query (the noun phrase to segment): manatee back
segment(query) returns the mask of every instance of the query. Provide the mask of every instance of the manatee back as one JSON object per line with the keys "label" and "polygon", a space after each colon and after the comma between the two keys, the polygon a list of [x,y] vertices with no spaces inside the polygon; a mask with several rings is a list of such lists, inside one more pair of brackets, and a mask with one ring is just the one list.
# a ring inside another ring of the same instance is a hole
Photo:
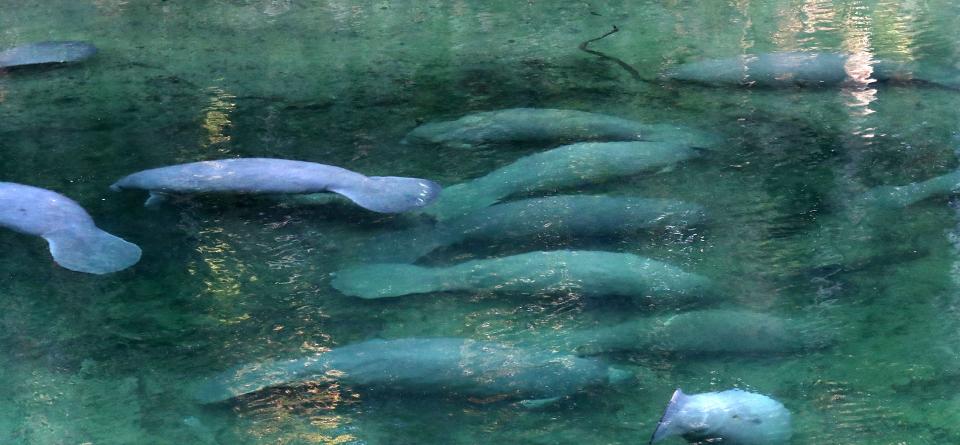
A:
{"label": "manatee back", "polygon": [[591,385],[604,384],[609,376],[607,366],[597,360],[583,358],[543,351],[459,338],[409,338],[390,340],[372,340],[335,349],[327,354],[328,366],[337,372],[341,381],[368,391],[416,393],[470,396],[500,396],[510,399],[543,398],[566,395]]}
{"label": "manatee back", "polygon": [[37,65],[57,64],[82,61],[96,54],[97,48],[90,43],[78,41],[48,41],[23,45],[0,52],[0,68],[10,68]]}
{"label": "manatee back", "polygon": [[93,226],[93,220],[79,204],[67,197],[55,192],[41,188],[14,183],[0,182],[0,225],[22,233],[40,236],[46,233],[66,227]]}

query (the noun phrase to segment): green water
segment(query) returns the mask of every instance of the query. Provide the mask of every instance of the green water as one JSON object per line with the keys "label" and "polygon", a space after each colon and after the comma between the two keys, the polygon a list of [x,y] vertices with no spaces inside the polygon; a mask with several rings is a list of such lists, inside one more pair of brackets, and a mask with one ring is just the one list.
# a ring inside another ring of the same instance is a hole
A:
{"label": "green water", "polygon": [[[794,444],[960,444],[960,349],[957,212],[950,197],[941,196],[876,216],[855,205],[851,198],[874,186],[922,181],[957,169],[960,91],[922,84],[775,90],[710,87],[655,81],[661,70],[700,58],[792,50],[831,51],[960,69],[960,4],[954,1],[572,2],[555,1],[63,0],[32,2],[0,0],[0,48],[41,40],[88,40],[101,52],[81,65],[0,75],[0,180],[54,189],[80,202],[104,229],[141,245],[144,258],[133,268],[106,276],[81,275],[55,266],[42,239],[0,230],[0,443],[25,444],[476,444],[645,444],[675,386],[698,393],[738,387],[774,396],[794,415]],[[432,294],[386,301],[366,301],[341,295],[330,286],[331,273],[363,255],[356,250],[369,238],[422,223],[415,215],[385,216],[342,203],[301,207],[264,199],[198,198],[155,209],[143,208],[144,193],[111,193],[107,187],[122,175],[162,165],[228,157],[282,157],[338,165],[368,174],[426,177],[448,186],[484,174],[537,149],[462,150],[399,145],[398,141],[419,123],[510,107],[568,108],[605,113],[645,122],[678,124],[717,134],[721,141],[707,156],[668,170],[564,192],[684,199],[708,207],[710,223],[688,229],[601,240],[527,240],[449,247],[420,260],[437,265],[535,250],[584,247],[647,255],[712,278],[728,306],[814,321],[810,327],[837,336],[831,347],[798,353],[717,356],[636,351],[599,357],[639,375],[632,384],[588,391],[545,410],[525,410],[513,405],[409,396],[379,401],[334,385],[272,393],[216,406],[198,406],[188,394],[189,386],[231,366],[282,357],[298,357],[371,338],[458,336],[514,344],[655,313],[634,307],[591,304],[573,296],[507,297],[466,293]],[[615,63],[578,50],[579,43],[609,31],[615,24],[621,31],[589,46],[634,67],[638,78]]]}

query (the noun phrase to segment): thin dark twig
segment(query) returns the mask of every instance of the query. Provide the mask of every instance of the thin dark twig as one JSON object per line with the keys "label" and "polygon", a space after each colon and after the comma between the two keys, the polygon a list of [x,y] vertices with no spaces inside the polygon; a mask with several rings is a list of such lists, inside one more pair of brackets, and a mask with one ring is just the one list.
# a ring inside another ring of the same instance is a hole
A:
{"label": "thin dark twig", "polygon": [[598,51],[587,48],[589,44],[607,37],[619,31],[619,28],[615,25],[613,25],[613,29],[599,37],[587,40],[581,43],[578,47],[581,50],[607,60],[615,62],[629,73],[635,80],[642,80],[638,71],[628,64],[620,59],[603,53]]}

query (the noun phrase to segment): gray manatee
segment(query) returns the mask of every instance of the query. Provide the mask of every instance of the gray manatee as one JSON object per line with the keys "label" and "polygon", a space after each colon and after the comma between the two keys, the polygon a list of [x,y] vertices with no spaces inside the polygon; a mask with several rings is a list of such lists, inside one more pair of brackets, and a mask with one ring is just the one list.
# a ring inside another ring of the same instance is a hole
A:
{"label": "gray manatee", "polygon": [[[683,64],[666,72],[663,76],[669,79],[713,85],[733,85],[767,87],[782,87],[803,86],[808,87],[831,86],[853,81],[855,77],[867,74],[855,72],[860,66],[850,66],[850,55],[839,53],[780,52],[709,59]],[[872,64],[871,78],[878,81],[901,82],[919,81],[932,83],[951,88],[960,87],[960,73],[944,69],[931,69],[918,65],[908,65],[879,61]]]}
{"label": "gray manatee", "polygon": [[0,52],[0,68],[10,68],[40,65],[59,64],[82,61],[96,54],[97,48],[90,43],[79,41],[48,41],[28,44],[8,49]]}
{"label": "gray manatee", "polygon": [[146,205],[152,205],[168,194],[209,193],[266,194],[301,194],[323,192],[333,192],[344,196],[362,207],[375,212],[390,213],[402,212],[429,205],[438,195],[441,188],[434,182],[424,179],[400,177],[370,177],[339,167],[302,161],[262,158],[239,158],[189,163],[146,170],[126,176],[111,186],[113,190],[130,189],[150,190],[151,196]]}
{"label": "gray manatee", "polygon": [[900,186],[880,186],[872,189],[863,194],[861,198],[864,203],[884,208],[902,208],[931,197],[956,193],[960,188],[960,170],[919,182]]}
{"label": "gray manatee", "polygon": [[0,182],[0,226],[22,233],[39,236],[47,240],[54,261],[62,267],[75,271],[94,274],[105,274],[121,270],[131,266],[139,261],[141,254],[139,247],[96,227],[93,220],[81,206],[69,198],[49,190],[15,183]]}
{"label": "gray manatee", "polygon": [[226,371],[203,382],[193,394],[200,403],[215,403],[275,386],[288,386],[319,378],[330,378],[371,395],[379,393],[430,394],[457,397],[476,397],[526,401],[524,405],[531,406],[573,394],[586,388],[624,382],[633,376],[627,371],[613,368],[596,359],[582,358],[547,351],[458,338],[407,338],[390,340],[372,340],[335,348],[325,353],[305,358],[273,361],[242,366]]}
{"label": "gray manatee", "polygon": [[415,294],[452,291],[491,292],[501,294],[577,293],[586,297],[617,296],[655,297],[662,298],[669,296],[700,297],[708,294],[710,282],[707,278],[687,272],[666,263],[626,253],[558,250],[560,251],[533,252],[500,258],[469,261],[452,266],[435,268],[389,263],[360,266],[339,271],[331,283],[333,287],[347,295],[368,299],[387,298]]}
{"label": "gray manatee", "polygon": [[445,188],[436,204],[424,211],[441,221],[461,216],[494,204],[513,195],[576,187],[633,175],[656,168],[664,168],[699,155],[701,151],[685,146],[663,142],[608,142],[604,143],[580,143],[563,146],[521,158],[482,177]]}
{"label": "gray manatee", "polygon": [[635,234],[639,231],[670,227],[683,227],[700,223],[705,219],[706,211],[701,206],[676,200],[618,196],[586,195],[563,195],[557,196],[517,200],[491,206],[460,217],[439,222],[435,225],[425,225],[394,233],[389,233],[373,238],[357,249],[367,261],[412,262],[436,249],[468,241],[524,240],[575,236],[590,237]]}
{"label": "gray manatee", "polygon": [[722,391],[688,395],[677,389],[674,393],[649,442],[652,445],[672,436],[679,436],[692,444],[706,444],[715,443],[727,445],[779,445],[788,444],[792,435],[791,413],[778,401],[767,396],[736,389]]}
{"label": "gray manatee", "polygon": [[619,351],[658,352],[672,352],[690,354],[781,354],[822,348],[834,343],[836,334],[828,321],[789,319],[747,310],[706,309],[665,316],[639,318],[615,325],[566,332],[561,341],[580,353],[590,354]]}

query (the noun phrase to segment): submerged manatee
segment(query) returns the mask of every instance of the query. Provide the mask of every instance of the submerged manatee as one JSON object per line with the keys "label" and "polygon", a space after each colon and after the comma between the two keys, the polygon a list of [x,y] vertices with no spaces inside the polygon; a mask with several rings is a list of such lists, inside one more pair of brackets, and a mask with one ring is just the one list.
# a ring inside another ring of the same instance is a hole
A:
{"label": "submerged manatee", "polygon": [[167,194],[210,193],[281,194],[299,194],[323,192],[333,192],[344,196],[362,207],[375,212],[390,213],[402,212],[429,205],[440,193],[440,186],[426,179],[399,177],[370,177],[339,167],[302,161],[262,158],[240,158],[189,163],[146,170],[124,177],[110,187],[115,190],[128,189],[144,189],[150,191],[151,196],[145,205],[152,205]]}
{"label": "submerged manatee", "polygon": [[325,376],[369,394],[385,393],[434,394],[448,396],[492,398],[499,400],[522,400],[531,405],[570,395],[589,387],[624,382],[632,376],[629,372],[610,367],[600,361],[551,352],[459,338],[407,338],[391,340],[372,340],[336,348],[317,356],[248,365],[226,371],[204,382],[195,393],[195,398],[202,403],[215,403],[270,387],[296,384]]}
{"label": "submerged manatee", "polygon": [[666,72],[663,76],[669,79],[713,85],[733,85],[767,87],[773,88],[799,86],[811,87],[836,85],[852,81],[865,81],[868,74],[874,81],[907,82],[915,81],[932,83],[951,88],[960,87],[960,72],[943,69],[931,69],[918,65],[909,65],[880,61],[874,62],[868,67],[852,62],[850,55],[838,53],[780,52],[702,60],[681,65]]}
{"label": "submerged manatee", "polygon": [[379,261],[412,262],[436,249],[463,242],[481,241],[524,240],[564,237],[591,237],[635,234],[640,231],[694,225],[704,221],[706,211],[700,206],[676,200],[613,196],[563,195],[550,197],[525,199],[498,204],[454,219],[376,237],[357,249],[365,259]]}
{"label": "submerged manatee", "polygon": [[14,183],[0,182],[0,226],[22,233],[39,236],[47,240],[54,261],[62,267],[75,271],[96,274],[103,274],[118,271],[131,266],[139,261],[141,254],[139,247],[98,228],[90,216],[79,204],[64,196],[48,190]]}
{"label": "submerged manatee", "polygon": [[517,108],[476,113],[451,121],[428,123],[415,128],[404,138],[403,143],[435,144],[459,148],[469,148],[516,143],[538,143],[587,141],[591,140],[620,141],[641,140],[643,135],[643,125],[637,122],[608,115],[573,110],[553,109]]}
{"label": "submerged manatee", "polygon": [[716,392],[688,395],[677,389],[674,393],[649,443],[653,444],[669,437],[680,436],[692,444],[721,443],[725,445],[779,445],[788,443],[792,435],[791,416],[789,411],[779,402],[769,397],[736,389]]}
{"label": "submerged manatee", "polygon": [[8,49],[0,52],[0,68],[11,68],[40,65],[59,64],[82,61],[96,54],[97,48],[89,43],[78,41],[48,41],[28,44]]}
{"label": "submerged manatee", "polygon": [[884,208],[899,208],[906,207],[922,200],[935,196],[941,196],[955,193],[960,190],[960,171],[956,171],[920,182],[899,186],[880,186],[872,189],[863,194],[861,199],[864,203]]}
{"label": "submerged manatee", "polygon": [[424,211],[439,220],[454,218],[491,205],[512,195],[570,188],[638,174],[656,168],[663,168],[699,155],[700,151],[686,146],[661,142],[608,142],[604,143],[581,143],[563,146],[522,158],[482,177],[446,188],[442,193],[436,204]]}
{"label": "submerged manatee", "polygon": [[339,271],[331,283],[333,287],[347,295],[370,299],[396,297],[414,294],[451,291],[483,291],[504,294],[531,294],[565,292],[574,292],[587,297],[610,296],[664,297],[670,295],[676,296],[697,297],[707,294],[711,283],[704,277],[687,272],[666,263],[625,253],[559,250],[561,251],[534,252],[499,258],[470,261],[452,266],[433,268],[402,264],[372,264]]}
{"label": "submerged manatee", "polygon": [[580,330],[566,333],[562,341],[582,353],[595,353],[616,351],[673,352],[688,354],[716,354],[723,353],[746,354],[780,354],[826,347],[834,341],[836,332],[831,327],[831,323],[817,320],[786,319],[767,314],[745,310],[708,309],[686,312],[669,316],[637,319],[611,326]]}

